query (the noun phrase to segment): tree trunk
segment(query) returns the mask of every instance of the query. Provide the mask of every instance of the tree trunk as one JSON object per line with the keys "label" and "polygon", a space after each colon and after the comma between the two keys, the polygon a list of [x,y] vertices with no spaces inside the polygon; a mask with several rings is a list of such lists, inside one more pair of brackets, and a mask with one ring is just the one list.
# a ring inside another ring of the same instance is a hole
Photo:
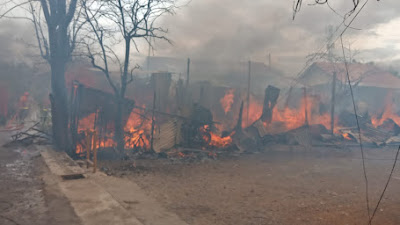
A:
{"label": "tree trunk", "polygon": [[123,101],[123,97],[122,99],[118,97],[117,97],[116,101],[117,107],[115,118],[115,140],[117,144],[117,149],[119,152],[119,153],[123,154],[125,145],[124,135],[123,116],[123,106],[124,108]]}
{"label": "tree trunk", "polygon": [[51,63],[51,83],[52,91],[51,98],[52,120],[52,131],[54,143],[57,148],[71,154],[73,153],[69,138],[68,119],[68,106],[67,93],[64,74],[65,72],[65,63],[56,60]]}
{"label": "tree trunk", "polygon": [[115,140],[117,143],[117,149],[122,155],[124,152],[125,145],[124,134],[124,126],[123,122],[124,104],[126,88],[128,83],[127,79],[128,77],[129,60],[130,56],[130,43],[131,39],[127,36],[125,39],[125,56],[123,73],[121,75],[121,88],[119,93],[115,93],[116,97],[117,111],[116,110],[115,121]]}
{"label": "tree trunk", "polygon": [[[51,87],[52,91],[51,96],[52,122],[52,132],[54,144],[57,149],[65,151],[72,156],[74,152],[74,148],[71,143],[70,132],[68,125],[69,123],[69,115],[68,104],[67,89],[65,79],[66,64],[69,58],[69,55],[67,27],[62,25],[56,26],[53,24],[48,27],[49,34],[50,50],[50,57],[49,61],[51,69]],[[59,20],[63,22],[63,19]]]}

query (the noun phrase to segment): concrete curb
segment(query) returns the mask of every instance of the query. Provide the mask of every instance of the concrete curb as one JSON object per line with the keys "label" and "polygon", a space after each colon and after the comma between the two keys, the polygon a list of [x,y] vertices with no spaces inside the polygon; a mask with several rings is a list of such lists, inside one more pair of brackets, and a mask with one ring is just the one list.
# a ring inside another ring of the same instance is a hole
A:
{"label": "concrete curb", "polygon": [[[126,179],[108,176],[100,172],[93,174],[80,167],[66,154],[62,152],[56,152],[49,148],[41,146],[41,154],[50,171],[58,177],[58,184],[60,189],[70,202],[76,214],[81,220],[83,225],[166,225],[188,225],[176,215],[168,211],[153,199],[146,195],[142,189],[137,184]],[[62,176],[71,174],[78,178],[80,174],[81,179],[63,180]]]}

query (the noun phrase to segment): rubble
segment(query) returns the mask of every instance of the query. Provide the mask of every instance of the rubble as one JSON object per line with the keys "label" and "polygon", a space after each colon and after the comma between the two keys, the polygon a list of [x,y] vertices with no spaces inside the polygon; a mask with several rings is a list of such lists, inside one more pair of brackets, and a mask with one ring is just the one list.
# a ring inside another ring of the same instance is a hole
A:
{"label": "rubble", "polygon": [[[127,156],[136,157],[142,154],[148,154],[160,157],[200,159],[198,158],[213,158],[223,155],[262,151],[269,145],[280,144],[298,146],[309,150],[314,146],[342,146],[342,143],[357,144],[359,140],[357,125],[354,114],[336,104],[335,111],[329,110],[331,104],[335,104],[331,97],[321,96],[313,90],[302,88],[290,88],[288,96],[280,96],[281,89],[268,84],[262,96],[258,96],[245,90],[222,86],[216,86],[210,81],[195,82],[190,88],[181,78],[176,82],[170,72],[158,72],[151,75],[149,82],[150,86],[143,87],[144,97],[138,96],[135,101],[127,99],[127,105],[125,115],[125,136]],[[79,85],[72,94],[72,112],[77,146],[81,145],[78,140],[84,140],[78,134],[85,127],[97,130],[99,135],[99,149],[114,149],[112,118],[113,112],[113,96],[103,91]],[[397,117],[391,116],[394,110],[390,109],[392,111],[381,113],[381,117],[368,114],[368,110],[361,110],[362,114],[358,116],[361,125],[362,137],[364,143],[371,146],[380,146],[397,141],[395,137],[400,133]],[[284,104],[279,104],[279,98],[284,98]],[[152,91],[154,94],[153,98],[148,96]],[[142,90],[136,90],[139,95]],[[149,104],[154,100],[153,106]]]}
{"label": "rubble", "polygon": [[24,130],[18,131],[10,137],[12,138],[12,141],[6,144],[8,146],[15,144],[21,144],[25,145],[36,144],[49,144],[51,139],[51,138],[50,134],[49,134],[44,131],[40,130],[40,122],[37,122],[32,126]]}

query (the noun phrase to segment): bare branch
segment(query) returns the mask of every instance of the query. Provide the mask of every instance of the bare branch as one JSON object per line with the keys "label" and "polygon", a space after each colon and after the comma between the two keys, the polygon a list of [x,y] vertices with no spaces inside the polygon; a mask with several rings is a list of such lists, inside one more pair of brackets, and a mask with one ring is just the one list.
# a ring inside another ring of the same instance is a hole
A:
{"label": "bare branch", "polygon": [[108,65],[107,54],[105,46],[103,40],[104,34],[103,30],[99,30],[99,24],[96,18],[93,13],[89,10],[87,5],[87,1],[83,1],[83,6],[86,17],[86,20],[92,29],[92,30],[101,49],[103,62],[104,64],[104,68],[96,64],[94,55],[91,52],[89,45],[87,45],[88,47],[88,56],[91,60],[92,65],[96,68],[101,70],[104,74],[106,78],[113,90],[114,90],[115,94],[118,94],[118,89],[112,80],[110,76]]}
{"label": "bare branch", "polygon": [[41,4],[43,11],[46,21],[49,26],[52,26],[52,22],[50,16],[50,14],[47,2],[46,0],[40,0],[41,2]]}
{"label": "bare branch", "polygon": [[[360,3],[360,0],[347,0],[350,1],[353,3],[353,8],[347,12],[344,16],[342,16],[335,10],[329,5],[329,0],[314,0],[314,3],[309,5],[328,5],[329,8],[336,14],[342,17],[345,19],[355,12],[358,7]],[[303,1],[304,0],[294,0],[293,9],[293,21],[295,18],[296,14],[300,11]],[[379,1],[381,0],[376,0]]]}
{"label": "bare branch", "polygon": [[65,23],[64,26],[68,26],[72,20],[75,14],[77,4],[77,0],[71,0],[70,3],[68,11],[66,15]]}
{"label": "bare branch", "polygon": [[[0,19],[1,19],[6,16],[14,10],[23,6],[30,3],[32,1],[30,0],[24,2],[17,4],[16,4],[9,9],[4,12],[4,13],[0,15]],[[12,2],[11,0],[10,2]]]}
{"label": "bare branch", "polygon": [[[107,74],[109,63],[113,63],[119,66],[120,70],[120,81],[117,83],[120,84],[119,97],[124,98],[127,85],[133,82],[133,71],[138,69],[137,65],[132,67],[130,57],[132,47],[139,52],[138,41],[143,39],[147,41],[152,37],[156,39],[164,40],[170,43],[172,42],[166,36],[169,30],[156,26],[156,20],[165,14],[173,14],[176,7],[175,0],[125,0],[101,1],[102,5],[94,4],[95,0],[81,0],[85,10],[86,19],[90,25],[89,34],[85,41],[95,41],[96,45],[90,44],[92,53],[96,47],[99,53],[98,55],[91,54],[92,61],[97,58],[102,60],[103,67],[105,74],[108,80]],[[113,41],[122,41],[120,44],[124,45],[125,49],[123,56],[117,54],[110,46]],[[116,88],[115,83],[111,83],[115,91]]]}
{"label": "bare branch", "polygon": [[38,25],[38,20],[37,20],[33,4],[31,2],[30,4],[30,8],[32,17],[32,21],[34,25],[35,33],[38,44],[38,49],[39,47],[40,54],[44,60],[45,59],[47,61],[49,60],[48,56],[48,52],[46,46],[44,51],[42,45],[42,40],[40,34],[43,34],[43,31],[40,31],[38,30],[42,28],[39,26]]}

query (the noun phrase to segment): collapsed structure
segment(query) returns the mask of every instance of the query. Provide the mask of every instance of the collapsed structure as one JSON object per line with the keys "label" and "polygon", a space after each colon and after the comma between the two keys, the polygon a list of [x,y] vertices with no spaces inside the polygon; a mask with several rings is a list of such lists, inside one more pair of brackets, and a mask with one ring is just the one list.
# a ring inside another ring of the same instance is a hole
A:
{"label": "collapsed structure", "polygon": [[[191,79],[190,69],[187,74],[155,71],[150,75],[146,72],[138,72],[134,82],[128,88],[124,106],[123,119],[127,153],[135,153],[153,152],[181,157],[198,156],[214,156],[224,153],[256,151],[273,144],[299,144],[307,147],[313,145],[337,145],[344,142],[357,143],[358,137],[345,68],[343,63],[318,62],[311,65],[297,80],[301,84],[296,87],[285,87],[282,81],[287,80],[276,70],[261,63],[241,63],[241,67],[249,66],[250,70],[240,78],[241,68],[235,71],[231,68],[219,77],[210,81],[206,81],[195,78]],[[354,89],[361,128],[364,142],[377,146],[399,142],[400,122],[398,103],[400,79],[392,74],[371,64],[354,63],[349,65],[350,82]],[[85,131],[96,131],[98,138],[96,145],[99,149],[112,150],[116,145],[114,138],[114,122],[115,98],[102,74],[84,65],[77,65],[67,72],[67,82],[70,87],[70,125],[73,142],[77,156],[84,154],[85,148]],[[153,64],[152,70],[157,65],[163,69],[161,62]],[[166,64],[175,65],[171,62],[167,60]],[[230,81],[229,74],[234,74]],[[176,67],[165,67],[172,70]]]}

